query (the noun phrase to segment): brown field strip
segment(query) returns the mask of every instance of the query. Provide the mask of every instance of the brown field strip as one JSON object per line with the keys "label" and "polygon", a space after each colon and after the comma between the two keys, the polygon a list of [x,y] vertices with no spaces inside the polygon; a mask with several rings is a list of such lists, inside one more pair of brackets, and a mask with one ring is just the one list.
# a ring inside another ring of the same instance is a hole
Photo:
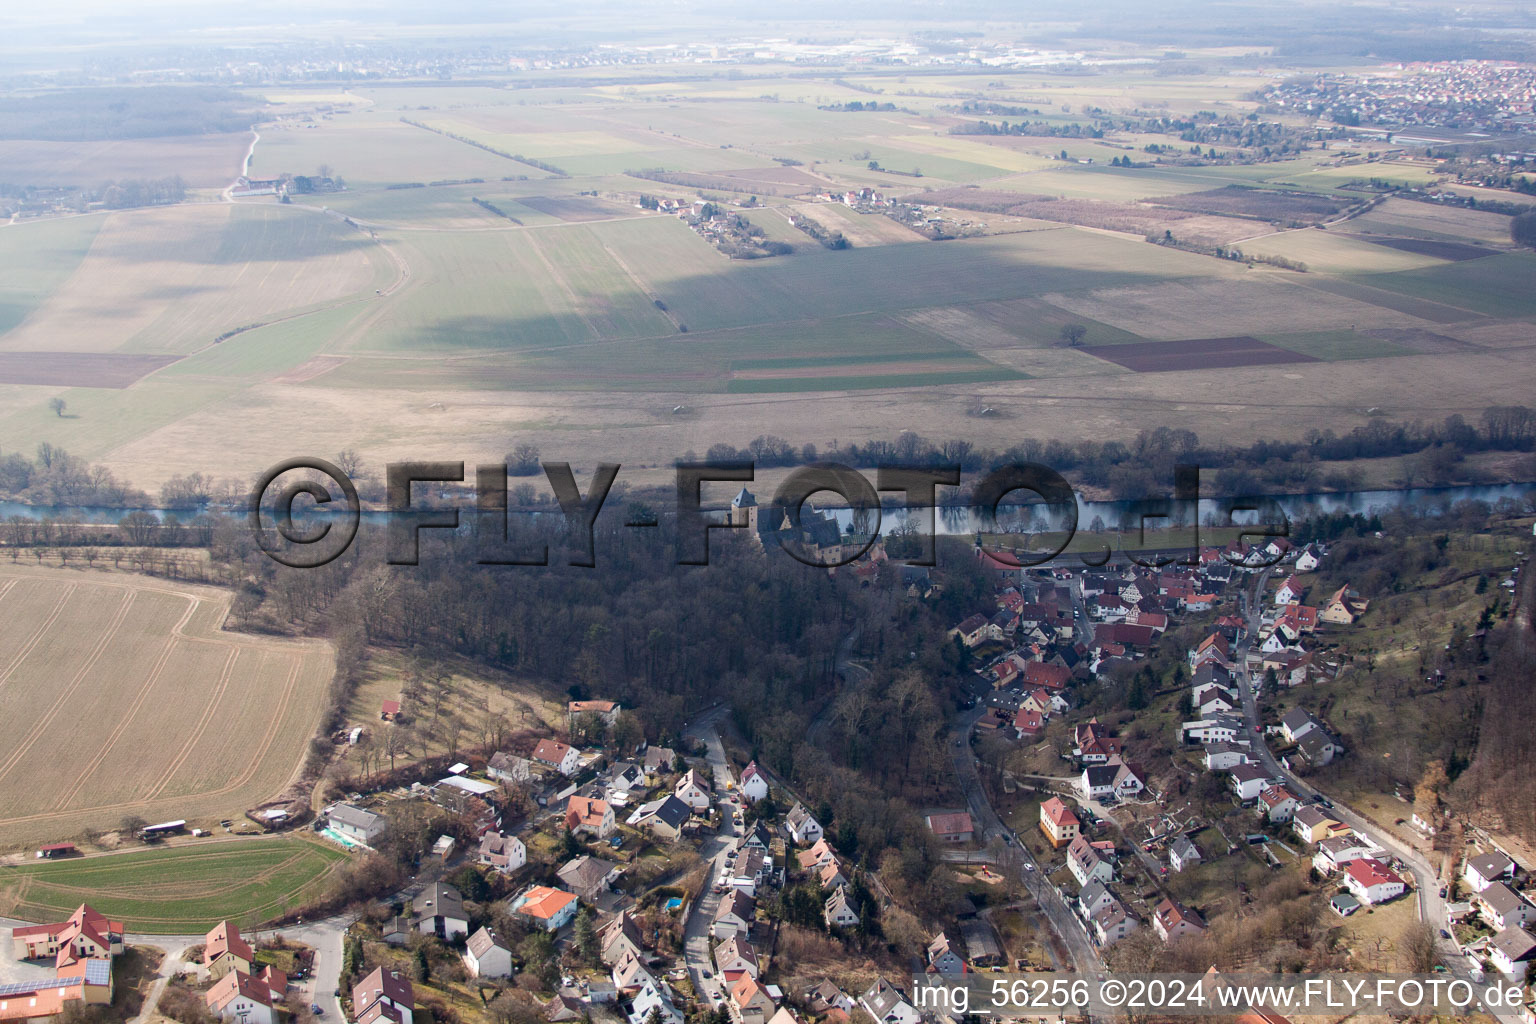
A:
{"label": "brown field strip", "polygon": [[1160,372],[1317,362],[1316,357],[1289,350],[1246,336],[1084,347],[1081,351],[1140,373]]}
{"label": "brown field strip", "polygon": [[0,384],[61,386],[124,389],[145,376],[177,360],[178,356],[108,352],[0,352]]}
{"label": "brown field strip", "polygon": [[109,829],[125,814],[210,820],[234,816],[281,793],[294,778],[319,717],[334,662],[326,644],[227,633],[222,628],[230,597],[226,592],[115,573],[15,568],[0,571],[0,600],[12,614],[0,620],[0,646],[13,651],[0,677],[8,711],[0,726],[0,847]]}

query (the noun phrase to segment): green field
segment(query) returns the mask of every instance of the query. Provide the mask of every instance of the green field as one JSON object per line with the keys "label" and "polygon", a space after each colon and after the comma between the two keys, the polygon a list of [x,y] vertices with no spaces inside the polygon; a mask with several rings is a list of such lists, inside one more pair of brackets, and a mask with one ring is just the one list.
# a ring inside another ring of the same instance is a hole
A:
{"label": "green field", "polygon": [[69,276],[80,264],[102,225],[104,218],[89,216],[11,225],[0,230],[0,265],[6,268],[0,277],[0,335],[16,326]]}
{"label": "green field", "polygon": [[1410,350],[1386,340],[1347,330],[1293,333],[1289,334],[1261,334],[1255,336],[1261,341],[1327,361],[1379,358],[1411,354]]}
{"label": "green field", "polygon": [[1372,275],[1364,280],[1370,286],[1498,317],[1523,317],[1536,315],[1536,291],[1530,286],[1536,279],[1536,256],[1529,253],[1510,253],[1491,257],[1390,274]]}
{"label": "green field", "polygon": [[62,920],[85,900],[103,914],[126,922],[129,932],[187,934],[205,931],[223,919],[247,926],[275,916],[318,895],[326,875],[347,856],[340,850],[303,837],[215,843],[0,868],[0,914],[38,922]]}

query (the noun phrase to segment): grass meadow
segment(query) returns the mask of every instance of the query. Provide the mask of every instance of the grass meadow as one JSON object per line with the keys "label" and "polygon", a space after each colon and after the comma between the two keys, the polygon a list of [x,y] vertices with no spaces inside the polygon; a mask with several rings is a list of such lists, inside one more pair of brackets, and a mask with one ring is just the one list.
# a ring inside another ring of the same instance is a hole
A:
{"label": "grass meadow", "polygon": [[0,914],[35,921],[64,920],[86,897],[94,908],[111,918],[124,921],[129,931],[156,934],[197,934],[226,919],[248,929],[318,895],[328,874],[347,858],[345,852],[316,840],[296,837],[223,841],[0,868]]}

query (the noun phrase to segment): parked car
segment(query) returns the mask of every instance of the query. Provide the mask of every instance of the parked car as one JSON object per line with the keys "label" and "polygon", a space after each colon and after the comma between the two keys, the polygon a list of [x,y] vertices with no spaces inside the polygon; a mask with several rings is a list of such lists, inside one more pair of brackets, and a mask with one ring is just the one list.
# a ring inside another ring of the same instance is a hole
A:
{"label": "parked car", "polygon": [[324,1012],[322,1008],[317,1004],[312,1003],[310,1009],[311,1013],[316,1017],[323,1016]]}

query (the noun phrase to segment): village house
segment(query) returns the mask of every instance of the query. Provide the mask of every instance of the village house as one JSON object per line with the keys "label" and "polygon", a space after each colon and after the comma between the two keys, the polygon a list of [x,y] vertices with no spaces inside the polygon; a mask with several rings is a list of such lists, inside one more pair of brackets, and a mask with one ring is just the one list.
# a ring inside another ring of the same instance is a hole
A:
{"label": "village house", "polygon": [[648,778],[654,779],[658,775],[669,773],[673,771],[678,761],[675,751],[671,748],[656,746],[646,747],[643,763],[643,768]]}
{"label": "village house", "polygon": [[345,838],[364,845],[371,845],[384,835],[387,825],[386,820],[380,815],[349,804],[336,804],[326,811],[328,828]]}
{"label": "village house", "polygon": [[1296,808],[1292,818],[1292,829],[1302,841],[1309,843],[1319,843],[1325,840],[1350,831],[1348,827],[1335,819],[1315,803]]}
{"label": "village house", "polygon": [[53,975],[39,975],[0,987],[0,1020],[43,1020],[58,1016],[68,1008],[110,1004],[114,998],[113,957],[123,951],[124,923],[111,921],[87,904],[81,904],[65,922],[16,927],[12,932],[13,951],[18,960],[52,960]]}
{"label": "village house", "polygon": [[613,833],[616,827],[615,817],[612,808],[606,801],[579,796],[571,796],[568,801],[565,822],[567,830],[576,835],[589,835],[596,839],[604,839]]}
{"label": "village house", "polygon": [[1198,848],[1188,836],[1180,836],[1169,845],[1169,865],[1176,872],[1181,872],[1201,862],[1202,856]]}
{"label": "village house", "polygon": [[1090,924],[1093,936],[1100,946],[1108,946],[1127,936],[1137,927],[1137,923],[1118,900],[1112,899],[1108,905],[1103,907],[1090,918]]}
{"label": "village house", "polygon": [[1353,860],[1373,856],[1381,851],[1358,833],[1350,833],[1321,841],[1313,858],[1313,867],[1322,875],[1331,875]]}
{"label": "village house", "polygon": [[486,773],[488,777],[503,782],[526,783],[533,779],[533,766],[529,759],[505,752],[497,752],[491,756],[487,763]]}
{"label": "village house", "polygon": [[1247,749],[1233,742],[1218,741],[1207,745],[1204,752],[1204,762],[1207,771],[1226,771],[1238,765],[1251,763],[1251,755]]}
{"label": "village house", "polygon": [[1346,584],[1329,597],[1323,604],[1318,616],[1319,620],[1331,624],[1350,625],[1368,609],[1369,602],[1360,599],[1356,593]]}
{"label": "village house", "polygon": [[1261,792],[1270,785],[1270,780],[1267,772],[1259,766],[1246,764],[1233,767],[1230,771],[1231,785],[1239,800],[1246,805],[1257,800]]}
{"label": "village house", "polygon": [[1297,752],[1306,763],[1315,767],[1329,764],[1337,756],[1344,752],[1344,748],[1325,730],[1312,730],[1304,735],[1297,744]]}
{"label": "village house", "polygon": [[945,933],[941,932],[928,944],[927,951],[928,972],[943,975],[957,975],[965,972],[966,966],[963,958],[955,949]]}
{"label": "village house", "polygon": [[1286,787],[1279,785],[1272,785],[1261,791],[1256,802],[1257,813],[1269,823],[1284,823],[1291,820],[1299,805],[1297,799]]}
{"label": "village house", "polygon": [[1077,900],[1077,912],[1087,922],[1097,913],[1114,902],[1115,898],[1105,882],[1094,881],[1081,888]]}
{"label": "village house", "polygon": [[513,973],[511,951],[493,931],[486,927],[482,927],[469,937],[463,958],[470,975],[477,978],[509,978]]}
{"label": "village house", "polygon": [[745,936],[740,934],[729,937],[716,945],[713,955],[716,970],[728,985],[732,985],[744,976],[757,979],[760,973],[760,966],[755,949]]}
{"label": "village house", "polygon": [[1292,576],[1283,581],[1275,593],[1273,601],[1276,606],[1283,606],[1299,602],[1305,593],[1305,586],[1301,584]]}
{"label": "village house", "polygon": [[958,637],[966,647],[974,647],[990,638],[989,621],[986,617],[979,614],[973,614],[960,622],[957,626],[950,630],[948,635],[952,637]]}
{"label": "village house", "polygon": [[709,784],[696,769],[689,769],[679,779],[674,787],[674,796],[688,806],[692,812],[702,814],[708,811],[711,800]]}
{"label": "village house", "polygon": [[963,812],[930,815],[925,817],[925,822],[936,837],[944,842],[963,843],[972,841],[974,826],[969,813]]}
{"label": "village house", "polygon": [[477,857],[479,863],[503,873],[511,873],[523,867],[527,861],[526,845],[516,836],[508,836],[496,831],[490,831],[481,837]]}
{"label": "village house", "polygon": [[1078,837],[1080,828],[1079,820],[1068,806],[1058,797],[1051,797],[1040,805],[1040,828],[1056,849],[1069,844]]}
{"label": "village house", "polygon": [[205,935],[203,961],[211,978],[220,979],[231,971],[239,970],[249,974],[255,973],[256,960],[254,950],[242,937],[237,926],[225,921],[215,926]]}
{"label": "village house", "polygon": [[626,911],[621,912],[603,927],[599,933],[600,949],[600,958],[603,963],[611,967],[630,957],[639,958],[643,952],[641,931]]}
{"label": "village house", "polygon": [[574,918],[579,906],[577,897],[572,893],[546,886],[536,886],[529,889],[512,903],[510,910],[528,920],[530,924],[550,932],[556,932]]}
{"label": "village house", "polygon": [[568,724],[568,731],[574,733],[577,717],[592,715],[606,727],[611,728],[616,724],[621,707],[618,703],[610,700],[572,700],[567,704]]}
{"label": "village house", "polygon": [[596,897],[609,889],[622,873],[621,865],[587,855],[581,855],[569,861],[557,871],[557,876],[563,885],[589,903],[595,902]]}
{"label": "village house", "polygon": [[722,940],[737,934],[748,936],[755,913],[753,899],[742,892],[733,890],[722,896],[711,925],[711,933],[715,939]]}
{"label": "village house", "polygon": [[676,841],[682,834],[683,828],[692,816],[692,810],[686,803],[674,796],[669,796],[641,806],[629,820],[630,824],[650,831],[659,838]]}
{"label": "village house", "polygon": [[1525,982],[1531,962],[1536,959],[1536,938],[1523,928],[1515,927],[1504,930],[1494,937],[1489,949],[1491,962],[1503,975],[1520,982]]}
{"label": "village house", "polygon": [[751,761],[743,770],[738,780],[738,787],[743,796],[751,802],[757,802],[769,796],[769,785],[765,774],[755,761]]}
{"label": "village house", "polygon": [[793,842],[797,845],[816,842],[823,837],[823,827],[803,804],[797,802],[786,815],[785,826]]}
{"label": "village house", "polygon": [[1486,889],[1496,881],[1513,878],[1515,865],[1510,858],[1499,852],[1494,851],[1469,857],[1464,864],[1462,877],[1474,891],[1480,892]]}
{"label": "village house", "polygon": [[1479,916],[1496,932],[1512,927],[1526,928],[1536,921],[1536,909],[1524,897],[1502,881],[1495,881],[1475,895],[1472,902]]}
{"label": "village house", "polygon": [[1206,926],[1200,915],[1169,898],[1164,898],[1153,910],[1153,927],[1160,939],[1166,943],[1204,931]]}
{"label": "village house", "polygon": [[1281,731],[1286,743],[1296,743],[1303,737],[1313,730],[1327,731],[1321,723],[1310,711],[1303,708],[1295,708],[1285,714],[1280,721]]}
{"label": "village house", "polygon": [[579,755],[573,746],[552,739],[541,739],[532,752],[532,761],[553,768],[566,777],[572,775],[580,768]]}
{"label": "village house", "polygon": [[380,966],[352,987],[353,1018],[359,1024],[372,1024],[385,1018],[394,1024],[413,1024],[415,1005],[413,988],[409,979],[396,971],[387,970]]}
{"label": "village house", "polygon": [[428,885],[412,902],[412,927],[421,934],[434,934],[450,942],[455,935],[468,935],[468,915],[464,909],[462,895],[455,887],[441,882],[436,882]]}
{"label": "village house", "polygon": [[1080,886],[1085,886],[1091,881],[1109,882],[1113,879],[1114,871],[1113,846],[1109,843],[1098,844],[1091,842],[1084,836],[1079,835],[1068,848],[1067,859],[1069,870]]}
{"label": "village house", "polygon": [[879,1024],[920,1024],[921,1015],[907,1000],[902,992],[883,977],[879,977],[871,987],[859,997],[859,1005]]}
{"label": "village house", "polygon": [[286,975],[268,966],[258,977],[239,970],[232,970],[222,976],[204,995],[205,1005],[217,1019],[234,1024],[272,1024],[274,1018],[273,1007],[284,999],[287,986]]}
{"label": "village house", "polygon": [[846,886],[838,886],[825,901],[823,914],[824,922],[829,929],[855,927],[859,924],[859,917],[853,906]]}
{"label": "village house", "polygon": [[798,863],[802,870],[809,870],[819,868],[829,863],[836,863],[836,854],[830,844],[823,838],[816,841],[810,849],[800,852],[797,856]]}
{"label": "village house", "polygon": [[848,881],[837,862],[834,860],[820,866],[815,872],[818,882],[823,890],[828,890],[846,886]]}
{"label": "village house", "polygon": [[1371,905],[1386,902],[1406,892],[1406,883],[1382,862],[1370,857],[1365,857],[1343,864],[1343,881],[1349,890],[1362,904]]}

